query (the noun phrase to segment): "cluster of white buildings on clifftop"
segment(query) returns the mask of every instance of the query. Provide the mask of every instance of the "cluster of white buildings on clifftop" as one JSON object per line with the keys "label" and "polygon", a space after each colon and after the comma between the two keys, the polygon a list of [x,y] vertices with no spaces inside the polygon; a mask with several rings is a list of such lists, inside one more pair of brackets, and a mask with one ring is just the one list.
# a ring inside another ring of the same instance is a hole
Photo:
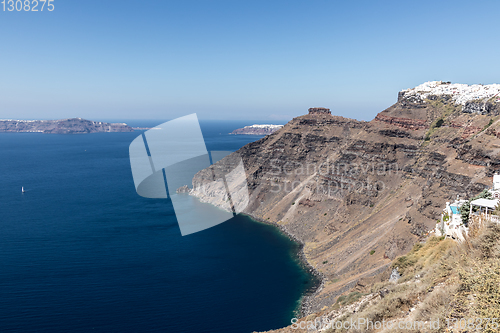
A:
{"label": "cluster of white buildings on clifftop", "polygon": [[500,202],[500,175],[496,174],[493,177],[493,187],[487,191],[491,194],[491,199],[481,198],[470,201],[469,218],[467,225],[463,222],[460,208],[468,201],[458,198],[453,203],[447,202],[442,214],[441,215],[441,220],[437,223],[435,231],[437,236],[442,236],[449,237],[456,240],[464,240],[464,235],[468,235],[468,227],[472,221],[479,218],[484,221],[489,220],[500,224],[500,216],[493,214]]}
{"label": "cluster of white buildings on clifftop", "polygon": [[243,128],[248,129],[262,129],[277,130],[284,126],[282,125],[264,124],[256,124],[252,125],[246,126]]}
{"label": "cluster of white buildings on clifftop", "polygon": [[451,95],[453,101],[457,104],[465,105],[469,101],[483,99],[489,99],[496,96],[496,97],[500,96],[500,84],[483,85],[479,84],[472,85],[462,84],[453,84],[440,81],[428,81],[414,88],[406,89],[401,92],[404,93],[404,97],[414,96],[422,100],[433,95],[439,96],[444,95]]}

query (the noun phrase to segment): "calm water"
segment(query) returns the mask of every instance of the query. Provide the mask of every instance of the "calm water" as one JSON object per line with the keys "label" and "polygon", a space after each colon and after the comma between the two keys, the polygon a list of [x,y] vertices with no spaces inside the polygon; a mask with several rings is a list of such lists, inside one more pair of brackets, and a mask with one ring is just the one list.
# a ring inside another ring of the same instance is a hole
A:
{"label": "calm water", "polygon": [[[171,204],[168,200],[142,198],[135,193],[128,157],[128,145],[140,132],[130,133],[104,133],[84,135],[48,135],[32,133],[0,133],[0,331],[45,332],[208,332],[247,332],[277,328],[289,324],[300,298],[316,282],[300,266],[296,259],[297,245],[291,242],[274,228],[240,216],[210,229],[185,237],[181,236]],[[259,137],[230,136],[225,133],[249,123],[227,123],[204,122],[202,128],[209,150],[235,150]],[[21,186],[25,187],[26,193],[21,194]]]}

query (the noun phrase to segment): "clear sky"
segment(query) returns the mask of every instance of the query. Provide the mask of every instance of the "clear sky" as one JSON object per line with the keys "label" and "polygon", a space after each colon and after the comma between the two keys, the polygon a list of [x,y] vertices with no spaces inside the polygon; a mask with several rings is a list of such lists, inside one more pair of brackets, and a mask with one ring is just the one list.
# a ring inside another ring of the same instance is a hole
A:
{"label": "clear sky", "polygon": [[441,80],[462,83],[500,83],[500,1],[343,1],[321,0],[286,1],[150,0],[139,1],[115,0],[54,0],[54,12],[0,12],[0,118],[47,119],[78,117],[93,119],[169,119],[195,112],[203,119],[287,120],[307,112],[307,107],[328,107],[335,114],[358,119],[369,120],[396,101],[398,91],[432,80]]}

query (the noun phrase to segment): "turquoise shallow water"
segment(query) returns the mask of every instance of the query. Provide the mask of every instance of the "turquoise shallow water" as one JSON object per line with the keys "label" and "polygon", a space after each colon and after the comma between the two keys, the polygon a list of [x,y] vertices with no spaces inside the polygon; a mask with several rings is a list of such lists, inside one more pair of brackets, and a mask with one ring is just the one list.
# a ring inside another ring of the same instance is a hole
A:
{"label": "turquoise shallow water", "polygon": [[[105,133],[85,135],[46,135],[34,133],[0,133],[0,265],[0,330],[31,332],[87,331],[106,332],[245,332],[275,328],[288,325],[302,295],[315,285],[315,281],[300,265],[296,258],[298,247],[274,227],[253,221],[246,216],[238,216],[216,227],[185,237],[181,236],[172,207],[168,200],[141,198],[135,192],[128,157],[128,145],[140,132],[130,133]],[[209,122],[201,124],[208,150],[234,150],[259,137],[233,136],[225,134],[245,123]],[[27,191],[21,194],[21,186]]]}

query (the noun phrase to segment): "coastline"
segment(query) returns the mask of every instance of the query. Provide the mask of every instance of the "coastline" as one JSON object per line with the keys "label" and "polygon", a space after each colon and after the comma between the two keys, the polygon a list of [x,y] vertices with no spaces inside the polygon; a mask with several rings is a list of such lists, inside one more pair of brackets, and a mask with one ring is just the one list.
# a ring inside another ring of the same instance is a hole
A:
{"label": "coastline", "polygon": [[262,223],[276,227],[280,232],[292,241],[299,245],[299,250],[297,253],[297,258],[299,262],[303,267],[303,268],[317,279],[318,279],[318,283],[305,293],[302,296],[300,300],[300,308],[299,317],[305,317],[313,312],[311,310],[313,304],[316,297],[321,291],[323,289],[325,280],[323,274],[315,269],[307,260],[304,253],[304,243],[298,239],[290,232],[283,226],[275,222],[269,221],[264,220],[249,213],[242,213],[240,214],[250,218],[256,222]]}
{"label": "coastline", "polygon": [[[325,278],[322,273],[317,270],[308,262],[304,253],[304,248],[305,244],[283,226],[275,222],[267,220],[267,221],[250,213],[242,212],[241,215],[248,217],[256,223],[261,223],[272,226],[277,228],[281,234],[287,237],[291,241],[298,245],[297,258],[300,265],[307,272],[314,277],[318,281],[312,287],[303,294],[299,300],[300,304],[299,308],[293,312],[298,311],[297,316],[301,318],[313,313],[311,309],[315,303],[316,296],[323,290]],[[191,190],[185,193],[203,203],[208,204],[219,209],[226,210],[219,205],[204,199],[204,198]]]}

